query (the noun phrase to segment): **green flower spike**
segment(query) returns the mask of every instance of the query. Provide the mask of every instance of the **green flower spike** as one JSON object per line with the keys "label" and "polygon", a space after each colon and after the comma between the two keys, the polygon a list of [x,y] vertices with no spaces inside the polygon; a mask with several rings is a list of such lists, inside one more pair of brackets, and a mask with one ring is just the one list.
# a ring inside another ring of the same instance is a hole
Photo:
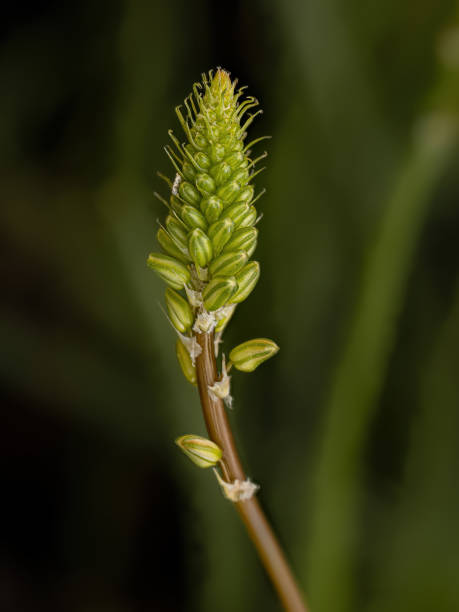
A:
{"label": "green flower spike", "polygon": [[207,439],[197,435],[187,434],[176,439],[175,442],[194,464],[202,468],[214,467],[220,460],[222,456],[222,451],[215,443]]}
{"label": "green flower spike", "polygon": [[157,233],[157,240],[163,252],[150,254],[146,263],[170,286],[166,291],[166,306],[169,319],[177,334],[176,355],[185,378],[198,388],[205,422],[213,440],[194,435],[185,435],[176,439],[176,443],[194,464],[202,468],[213,467],[225,497],[237,505],[243,519],[286,609],[306,612],[301,595],[273,532],[265,528],[266,520],[261,507],[252,500],[259,487],[245,475],[224,408],[231,408],[231,379],[228,373],[231,366],[236,370],[251,372],[280,349],[273,341],[262,338],[245,342],[231,350],[227,369],[224,353],[219,360],[222,336],[238,305],[251,294],[260,277],[260,263],[251,259],[257,245],[259,215],[254,205],[266,190],[255,193],[253,179],[265,168],[255,169],[258,163],[267,153],[252,157],[252,148],[266,137],[258,138],[246,144],[247,128],[261,111],[252,111],[258,104],[257,100],[244,94],[244,88],[236,89],[237,81],[232,81],[226,71],[220,69],[203,75],[201,83],[194,83],[193,91],[175,111],[185,136],[178,137],[170,130],[171,143],[164,148],[174,169],[170,178],[158,173],[170,189],[168,196],[155,195],[169,210]]}
{"label": "green flower spike", "polygon": [[[165,254],[152,253],[148,259],[148,264],[171,288],[166,291],[166,305],[170,320],[181,336],[182,344],[176,352],[183,371],[188,380],[195,377],[194,358],[198,352],[191,350],[191,369],[186,360],[187,349],[195,345],[194,333],[211,333],[215,328],[217,349],[224,329],[238,304],[245,300],[257,284],[260,273],[260,264],[250,259],[257,245],[258,231],[255,227],[258,217],[254,204],[264,191],[255,198],[252,178],[261,171],[253,170],[266,153],[252,159],[250,148],[264,138],[259,138],[245,145],[246,129],[260,111],[246,116],[248,110],[259,104],[254,97],[243,98],[243,88],[236,91],[236,81],[232,82],[227,71],[218,69],[215,74],[203,75],[202,83],[196,83],[190,96],[185,100],[184,107],[177,107],[176,112],[187,141],[183,144],[171,130],[169,134],[173,144],[166,147],[166,152],[174,167],[175,178],[163,177],[172,189],[168,201],[158,196],[169,209],[164,225],[158,230],[157,239]],[[251,371],[279,349],[272,341],[260,340],[242,344],[233,350],[231,359],[236,369]],[[176,290],[186,289],[186,296],[179,295]]]}
{"label": "green flower spike", "polygon": [[254,159],[250,157],[250,147],[261,139],[245,145],[246,130],[257,113],[246,115],[248,110],[259,104],[253,97],[243,98],[243,88],[236,91],[236,81],[232,82],[227,71],[218,69],[215,74],[203,75],[203,81],[194,85],[193,92],[176,111],[187,141],[183,143],[170,131],[172,143],[165,148],[174,168],[175,177],[164,177],[172,189],[168,201],[158,196],[169,207],[169,214],[156,235],[164,254],[151,254],[147,263],[174,289],[188,289],[204,295],[205,309],[214,310],[222,308],[235,293],[241,302],[246,293],[244,276],[241,291],[235,278],[246,267],[256,247],[258,231],[254,226],[257,218],[252,180],[256,173],[254,169],[257,163],[266,153]]}

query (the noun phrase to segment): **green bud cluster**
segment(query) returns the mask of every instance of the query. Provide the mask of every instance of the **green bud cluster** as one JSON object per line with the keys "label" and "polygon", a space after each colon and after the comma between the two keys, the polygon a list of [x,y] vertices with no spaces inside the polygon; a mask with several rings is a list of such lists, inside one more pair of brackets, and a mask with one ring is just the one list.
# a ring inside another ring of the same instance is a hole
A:
{"label": "green bud cluster", "polygon": [[250,152],[244,144],[246,129],[257,113],[245,118],[246,112],[258,104],[254,97],[248,97],[241,101],[242,89],[236,90],[236,81],[232,82],[227,72],[218,68],[214,76],[203,75],[203,82],[194,85],[193,92],[185,101],[185,112],[179,106],[176,111],[187,140],[183,145],[170,131],[173,147],[166,147],[166,151],[176,171],[175,180],[170,181],[171,192],[167,204],[169,212],[164,225],[158,230],[157,238],[163,252],[150,254],[148,264],[172,289],[180,290],[186,285],[203,293],[205,308],[210,312],[227,305],[243,301],[255,287],[259,276],[259,264],[250,260],[257,246],[258,231],[255,225],[258,215],[255,207],[254,188],[251,182],[256,173],[253,169],[258,160],[249,158]]}
{"label": "green bud cluster", "polygon": [[[162,252],[150,254],[146,263],[170,286],[166,291],[166,305],[168,318],[183,340],[185,336],[192,340],[193,331],[205,332],[214,328],[220,338],[237,305],[246,299],[257,284],[260,274],[260,263],[251,259],[257,246],[258,232],[256,225],[258,214],[254,204],[263,192],[255,196],[252,180],[263,169],[255,171],[255,166],[267,153],[252,159],[250,148],[263,137],[245,145],[246,129],[261,111],[245,114],[259,104],[255,98],[242,96],[244,88],[236,89],[237,81],[232,81],[226,71],[218,69],[215,74],[202,75],[202,82],[195,84],[183,107],[177,107],[176,112],[186,138],[183,143],[169,130],[172,145],[166,146],[165,150],[174,168],[175,178],[170,179],[161,175],[171,189],[167,199],[157,196],[168,208],[166,219],[157,232],[157,239]],[[176,350],[178,361],[187,380],[196,385],[194,361],[185,345],[179,339]],[[236,358],[233,362],[237,369],[243,369]],[[185,289],[186,296],[177,292]]]}

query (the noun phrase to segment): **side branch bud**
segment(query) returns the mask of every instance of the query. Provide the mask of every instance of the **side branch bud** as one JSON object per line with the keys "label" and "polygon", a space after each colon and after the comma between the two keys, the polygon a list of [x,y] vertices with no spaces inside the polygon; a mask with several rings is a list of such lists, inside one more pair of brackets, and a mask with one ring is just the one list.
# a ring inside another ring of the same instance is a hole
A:
{"label": "side branch bud", "polygon": [[246,372],[251,372],[268,359],[273,356],[279,351],[279,347],[272,340],[261,338],[247,341],[237,346],[231,351],[229,357],[236,369]]}
{"label": "side branch bud", "polygon": [[222,456],[222,450],[212,441],[197,435],[187,434],[176,439],[175,442],[194,464],[202,468],[214,467],[220,460]]}

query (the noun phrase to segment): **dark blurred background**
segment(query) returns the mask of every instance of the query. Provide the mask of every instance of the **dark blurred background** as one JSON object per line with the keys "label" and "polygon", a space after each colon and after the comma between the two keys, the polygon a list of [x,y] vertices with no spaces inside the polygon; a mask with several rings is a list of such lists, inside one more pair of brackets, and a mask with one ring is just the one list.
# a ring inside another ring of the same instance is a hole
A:
{"label": "dark blurred background", "polygon": [[204,432],[196,390],[183,379],[175,360],[174,335],[159,307],[165,287],[144,265],[148,251],[156,249],[156,219],[165,213],[152,191],[165,191],[155,170],[172,173],[163,150],[169,127],[180,132],[174,111],[203,71],[223,65],[260,100],[265,112],[250,130],[251,138],[270,133],[268,170],[256,180],[268,189],[258,207],[263,214],[258,252],[263,274],[254,295],[240,307],[226,334],[225,349],[251,337],[268,336],[280,343],[281,354],[251,375],[234,374],[235,410],[230,414],[249,474],[262,485],[260,495],[315,612],[454,612],[459,610],[459,206],[457,126],[459,119],[459,10],[452,0],[345,2],[341,0],[263,0],[225,4],[209,0],[36,2],[10,2],[2,9],[1,48],[0,367],[1,398],[0,609],[4,612],[98,612],[279,610],[275,597],[234,510],[221,496],[212,475],[194,468],[172,443],[177,434]]}

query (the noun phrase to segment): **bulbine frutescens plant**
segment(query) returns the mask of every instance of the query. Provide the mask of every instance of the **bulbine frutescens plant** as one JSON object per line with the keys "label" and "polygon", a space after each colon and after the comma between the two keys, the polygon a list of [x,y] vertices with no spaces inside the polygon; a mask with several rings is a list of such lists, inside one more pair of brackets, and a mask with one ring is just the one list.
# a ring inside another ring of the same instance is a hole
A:
{"label": "bulbine frutescens plant", "polygon": [[267,153],[252,158],[250,148],[264,138],[245,144],[246,130],[260,112],[247,113],[259,103],[254,97],[244,97],[244,88],[238,89],[226,71],[220,69],[203,76],[201,82],[193,85],[193,92],[176,111],[187,141],[183,143],[170,131],[172,146],[166,146],[166,152],[175,170],[175,178],[162,177],[171,189],[167,199],[157,195],[169,211],[156,236],[163,252],[149,254],[148,265],[170,286],[166,289],[165,298],[169,320],[177,332],[176,354],[183,373],[189,382],[198,386],[205,421],[210,439],[188,434],[177,439],[176,443],[198,467],[213,467],[224,495],[234,503],[244,522],[285,608],[289,610],[306,610],[301,596],[282,551],[255,496],[258,487],[245,476],[226,415],[226,407],[231,406],[230,368],[249,373],[279,350],[272,340],[261,338],[246,341],[230,351],[228,361],[222,354],[220,372],[216,367],[222,335],[237,306],[250,295],[260,276],[260,264],[251,259],[257,244],[258,230],[256,226],[259,218],[255,205],[262,192],[255,196],[252,180],[262,170],[255,170],[256,165]]}

